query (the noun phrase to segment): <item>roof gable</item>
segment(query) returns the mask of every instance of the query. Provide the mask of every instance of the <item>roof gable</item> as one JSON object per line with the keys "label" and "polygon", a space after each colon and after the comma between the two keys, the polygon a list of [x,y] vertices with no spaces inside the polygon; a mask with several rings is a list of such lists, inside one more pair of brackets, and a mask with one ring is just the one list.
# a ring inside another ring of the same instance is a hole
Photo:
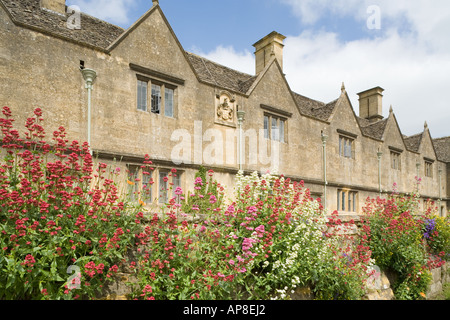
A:
{"label": "roof gable", "polygon": [[[250,97],[254,94],[258,95],[261,92],[263,92],[259,99],[261,103],[273,106],[284,106],[284,109],[288,109],[292,107],[296,109],[296,112],[301,113],[296,103],[291,90],[283,72],[276,58],[274,56],[266,66],[265,69],[258,74],[246,94]],[[294,112],[294,110],[283,110],[285,111]]]}
{"label": "roof gable", "polygon": [[421,143],[420,151],[424,157],[438,159],[434,145],[432,139],[430,132],[426,123],[425,124],[425,129],[423,133],[423,137]]}
{"label": "roof gable", "polygon": [[[363,133],[360,124],[352,106],[351,102],[345,89],[344,84],[342,84],[340,97],[333,103],[329,103],[330,109],[332,105],[333,108],[328,119],[330,123],[334,122],[339,124],[339,129],[346,130],[355,134]],[[355,132],[355,127],[358,132]],[[353,121],[350,120],[353,119]]]}
{"label": "roof gable", "polygon": [[187,55],[164,14],[159,5],[154,5],[129,28],[107,48],[108,52],[113,55],[117,55],[134,65],[169,75],[176,78],[186,79],[191,76],[198,78],[197,74],[190,61]]}
{"label": "roof gable", "polygon": [[382,139],[388,144],[393,147],[397,147],[403,150],[403,149],[407,149],[404,139],[404,137],[402,134],[394,113],[393,112],[392,107],[391,106],[390,112],[388,118],[385,119],[386,121],[385,127],[383,131]]}
{"label": "roof gable", "polygon": [[427,123],[425,121],[424,132],[410,136],[404,136],[404,141],[406,146],[409,150],[414,152],[419,153],[426,157],[431,157],[438,159],[438,155],[435,148],[432,138],[428,129]]}

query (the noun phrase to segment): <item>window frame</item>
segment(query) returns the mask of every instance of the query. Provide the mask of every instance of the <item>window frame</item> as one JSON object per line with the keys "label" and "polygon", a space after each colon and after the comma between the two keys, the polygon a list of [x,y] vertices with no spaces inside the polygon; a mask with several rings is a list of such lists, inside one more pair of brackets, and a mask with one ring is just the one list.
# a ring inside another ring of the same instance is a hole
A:
{"label": "window frame", "polygon": [[[168,203],[169,199],[168,196],[169,182],[169,178],[170,170],[164,169],[159,169],[158,172],[158,202],[159,204],[163,204]],[[165,177],[167,177],[167,181],[164,181],[164,178]],[[163,178],[161,174],[165,174]],[[164,191],[163,189],[164,186]]]}
{"label": "window frame", "polygon": [[140,166],[135,164],[127,164],[127,182],[128,186],[127,190],[128,196],[131,201],[135,201],[139,198],[140,186]]}
{"label": "window frame", "polygon": [[355,142],[356,138],[350,137],[346,135],[340,134],[339,137],[339,155],[341,158],[354,159],[355,159]]}
{"label": "window frame", "polygon": [[[157,202],[161,205],[168,203],[172,198],[177,197],[175,193],[175,189],[179,186],[183,189],[182,184],[183,182],[182,177],[184,171],[178,170],[174,173],[170,168],[160,167],[158,170],[158,186],[157,184],[158,197]],[[161,178],[161,174],[165,174],[168,179],[165,183]],[[179,205],[180,201],[176,200]],[[178,184],[175,182],[177,180]],[[164,186],[164,190],[162,190]]]}
{"label": "window frame", "polygon": [[[173,118],[174,116],[174,111],[175,93],[175,89],[167,85],[164,85],[164,116],[166,117]],[[167,111],[168,109],[168,101],[172,102],[170,108],[171,112],[169,115]],[[171,96],[169,98],[168,96],[168,92],[171,92]]]}
{"label": "window frame", "polygon": [[[142,172],[142,177],[141,194],[143,195],[143,199],[144,203],[149,204],[153,202],[153,186],[154,182],[153,177],[153,170],[150,170],[142,168],[141,170]],[[145,174],[144,171],[148,173],[149,174]]]}
{"label": "window frame", "polygon": [[424,159],[424,164],[425,162],[424,168],[424,172],[426,177],[431,178],[433,178],[433,166],[434,160]]}
{"label": "window frame", "polygon": [[[270,113],[264,111],[263,116],[263,120],[264,138],[282,143],[288,143],[287,138],[287,125],[288,119],[285,117]],[[283,128],[283,132],[284,133],[280,134],[282,126]],[[273,124],[275,120],[275,126]],[[273,131],[275,127],[275,132]],[[278,137],[277,134],[277,130],[278,132]],[[280,124],[283,123],[283,125]],[[266,121],[267,118],[267,122]],[[267,127],[266,126],[267,123]]]}
{"label": "window frame", "polygon": [[[136,90],[137,95],[137,110],[147,112],[148,102],[148,81],[137,78],[137,92]],[[145,87],[145,92],[146,93],[142,94],[141,89],[142,91]],[[141,99],[145,100],[145,102],[141,101]]]}
{"label": "window frame", "polygon": [[[151,87],[150,100],[150,109],[151,113],[157,114],[161,114],[162,96],[161,91],[162,93],[162,88],[163,89],[161,85],[157,83],[151,82],[150,89]],[[155,106],[155,102],[156,103],[158,108],[156,110]],[[154,100],[157,99],[157,101]],[[155,89],[157,88],[158,90]]]}
{"label": "window frame", "polygon": [[[137,74],[136,89],[136,109],[142,111],[158,115],[162,115],[168,118],[175,118],[178,106],[177,99],[177,86],[169,83]],[[142,95],[141,93],[142,83],[146,83],[145,106],[145,111],[142,107]],[[159,91],[154,91],[157,87]],[[158,110],[155,106],[155,103],[158,107]],[[168,112],[169,108],[171,112]]]}
{"label": "window frame", "polygon": [[392,169],[396,170],[401,171],[401,153],[396,151],[390,150],[391,165],[391,169]]}
{"label": "window frame", "polygon": [[358,199],[358,195],[359,195],[357,191],[348,189],[338,189],[337,192],[337,211],[346,212],[356,212]]}

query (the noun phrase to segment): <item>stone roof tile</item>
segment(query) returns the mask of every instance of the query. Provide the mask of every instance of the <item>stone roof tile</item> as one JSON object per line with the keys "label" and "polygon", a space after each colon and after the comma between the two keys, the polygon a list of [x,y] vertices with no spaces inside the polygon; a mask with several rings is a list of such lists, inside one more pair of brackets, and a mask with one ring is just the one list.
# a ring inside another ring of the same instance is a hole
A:
{"label": "stone roof tile", "polygon": [[388,120],[387,118],[371,123],[366,119],[358,117],[358,121],[359,121],[362,132],[367,136],[380,140],[383,138],[384,132],[385,131]]}
{"label": "stone roof tile", "polygon": [[408,136],[404,137],[404,141],[406,146],[408,150],[416,152],[418,152],[422,140],[423,134],[424,133],[420,133],[410,136]]}
{"label": "stone roof tile", "polygon": [[71,29],[67,27],[67,20],[73,13],[60,14],[46,10],[41,9],[40,4],[40,0],[0,0],[9,12],[15,23],[33,29],[49,34],[82,44],[104,50],[116,39],[124,32],[124,29],[93,17],[83,13],[80,15],[81,29]]}
{"label": "stone roof tile", "polygon": [[450,136],[446,137],[434,139],[433,138],[433,143],[435,148],[438,160],[445,162],[450,163]]}
{"label": "stone roof tile", "polygon": [[241,93],[246,93],[256,79],[256,77],[245,73],[240,72],[219,64],[207,59],[192,53],[186,52],[186,53],[200,80],[209,84],[215,85],[222,88]]}
{"label": "stone roof tile", "polygon": [[293,93],[294,98],[302,114],[324,121],[328,121],[328,120],[332,113],[337,103],[338,99],[332,101],[326,104],[323,102],[312,99],[294,92]]}

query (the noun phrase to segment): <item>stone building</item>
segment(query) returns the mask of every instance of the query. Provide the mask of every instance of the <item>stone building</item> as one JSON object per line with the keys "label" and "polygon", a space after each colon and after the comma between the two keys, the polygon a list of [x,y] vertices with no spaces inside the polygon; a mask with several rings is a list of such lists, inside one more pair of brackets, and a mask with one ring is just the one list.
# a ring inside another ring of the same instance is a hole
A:
{"label": "stone building", "polygon": [[[201,165],[214,170],[219,181],[232,190],[235,175],[240,168],[246,172],[274,170],[294,180],[303,180],[314,196],[322,197],[328,212],[335,210],[349,214],[359,213],[367,197],[386,196],[395,185],[398,192],[407,194],[418,187],[425,207],[427,198],[436,201],[441,215],[446,215],[449,202],[450,138],[432,139],[426,123],[421,133],[408,137],[402,134],[391,106],[388,118],[383,117],[383,88],[377,87],[358,93],[360,106],[353,107],[344,84],[336,84],[336,99],[327,103],[314,100],[292,91],[283,73],[283,35],[273,32],[255,43],[255,74],[246,74],[226,67],[184,50],[157,1],[142,17],[126,30],[66,7],[64,0],[0,0],[0,101],[18,115],[18,123],[23,123],[36,107],[42,107],[48,131],[64,126],[70,139],[89,142],[96,160],[114,164],[126,170],[129,179],[140,177],[140,182],[132,187],[138,190],[148,185],[152,204],[163,202],[171,195],[164,191],[169,183],[192,191],[195,173]],[[154,169],[151,176],[143,175],[140,168],[145,154],[150,154]],[[177,169],[177,175],[170,175],[172,167]]]}

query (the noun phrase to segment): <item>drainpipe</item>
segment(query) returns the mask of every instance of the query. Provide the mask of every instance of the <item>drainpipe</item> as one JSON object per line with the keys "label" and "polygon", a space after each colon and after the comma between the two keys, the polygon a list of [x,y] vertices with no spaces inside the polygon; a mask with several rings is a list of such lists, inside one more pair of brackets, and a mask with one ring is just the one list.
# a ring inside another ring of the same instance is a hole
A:
{"label": "drainpipe", "polygon": [[439,206],[438,208],[439,212],[439,216],[442,216],[441,207],[442,196],[441,191],[441,183],[442,169],[440,166],[438,170],[439,178]]}
{"label": "drainpipe", "polygon": [[324,201],[324,211],[326,214],[327,204],[327,173],[326,168],[327,170],[326,157],[326,144],[328,137],[324,132],[323,130],[321,133],[322,144],[323,148],[323,170],[324,190],[324,197],[323,195]]}
{"label": "drainpipe", "polygon": [[244,120],[245,112],[246,111],[238,110],[237,113],[238,122],[239,130],[239,171],[242,171],[242,166],[243,160],[242,162],[243,153],[242,148],[243,144],[242,139],[242,125]]}
{"label": "drainpipe", "polygon": [[416,163],[416,189],[417,193],[419,190],[419,173],[420,163],[418,160]]}
{"label": "drainpipe", "polygon": [[378,176],[379,194],[380,199],[381,197],[382,192],[381,181],[381,157],[383,153],[382,153],[379,148],[377,153],[378,163]]}
{"label": "drainpipe", "polygon": [[92,155],[91,142],[91,93],[93,89],[93,84],[96,78],[96,73],[94,70],[86,68],[82,68],[81,72],[85,81],[85,88],[87,89],[88,95],[88,112],[87,110],[88,117],[88,121],[87,138],[91,155]]}

